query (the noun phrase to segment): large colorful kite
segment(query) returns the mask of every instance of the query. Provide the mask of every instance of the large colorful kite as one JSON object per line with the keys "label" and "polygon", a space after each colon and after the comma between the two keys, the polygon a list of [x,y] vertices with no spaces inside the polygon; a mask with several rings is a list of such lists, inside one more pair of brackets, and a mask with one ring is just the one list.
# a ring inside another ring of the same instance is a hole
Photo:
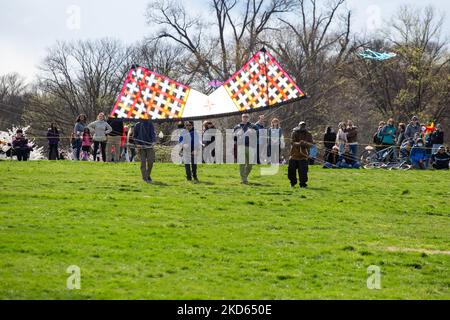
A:
{"label": "large colorful kite", "polygon": [[244,112],[261,111],[266,108],[279,106],[296,101],[306,97],[292,79],[268,52],[261,50],[237,72],[214,91],[209,96],[154,72],[141,67],[132,68],[129,72],[122,90],[110,116],[117,119],[131,120],[150,119],[157,122],[181,120],[192,120],[225,116]]}

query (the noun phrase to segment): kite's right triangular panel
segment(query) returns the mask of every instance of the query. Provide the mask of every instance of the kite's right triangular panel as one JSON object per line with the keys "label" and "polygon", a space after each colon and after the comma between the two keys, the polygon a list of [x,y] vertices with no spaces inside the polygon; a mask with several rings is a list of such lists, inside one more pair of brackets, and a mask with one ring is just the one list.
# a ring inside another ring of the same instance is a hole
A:
{"label": "kite's right triangular panel", "polygon": [[273,57],[268,52],[260,51],[245,65],[227,81],[225,82],[224,86],[239,111],[243,111],[276,105],[305,97],[305,95],[298,87],[289,75],[284,71]]}

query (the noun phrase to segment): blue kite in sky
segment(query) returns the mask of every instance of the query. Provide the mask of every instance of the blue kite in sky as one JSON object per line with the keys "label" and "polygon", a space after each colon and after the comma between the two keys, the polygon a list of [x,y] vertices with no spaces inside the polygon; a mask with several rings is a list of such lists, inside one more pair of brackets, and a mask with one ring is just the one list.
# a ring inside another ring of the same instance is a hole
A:
{"label": "blue kite in sky", "polygon": [[386,52],[376,52],[369,49],[364,50],[366,51],[360,52],[357,54],[364,59],[368,59],[372,60],[383,61],[388,60],[397,56],[397,54],[396,53]]}

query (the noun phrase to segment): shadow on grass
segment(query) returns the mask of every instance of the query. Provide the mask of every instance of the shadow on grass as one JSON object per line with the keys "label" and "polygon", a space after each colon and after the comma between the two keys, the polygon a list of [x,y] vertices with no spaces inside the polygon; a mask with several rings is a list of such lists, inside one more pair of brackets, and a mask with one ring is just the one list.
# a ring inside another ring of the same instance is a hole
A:
{"label": "shadow on grass", "polygon": [[208,185],[215,185],[215,183],[210,181],[204,181],[200,180],[199,184]]}
{"label": "shadow on grass", "polygon": [[267,184],[255,182],[249,182],[248,185],[249,186],[267,187],[273,187],[273,185],[271,184]]}
{"label": "shadow on grass", "polygon": [[166,187],[170,186],[169,184],[159,181],[154,181],[148,185],[152,185]]}
{"label": "shadow on grass", "polygon": [[308,186],[307,190],[316,191],[329,191],[327,192],[332,191],[328,188],[320,187],[316,187]]}

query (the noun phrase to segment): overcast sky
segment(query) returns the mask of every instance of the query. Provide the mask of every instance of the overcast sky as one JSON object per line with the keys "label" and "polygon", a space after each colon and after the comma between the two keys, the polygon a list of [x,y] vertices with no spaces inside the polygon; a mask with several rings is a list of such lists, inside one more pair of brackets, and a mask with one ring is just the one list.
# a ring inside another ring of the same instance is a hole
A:
{"label": "overcast sky", "polygon": [[[122,40],[126,43],[132,43],[141,39],[151,31],[145,22],[144,11],[149,0],[15,0],[11,1],[0,0],[0,75],[14,71],[22,74],[31,80],[37,72],[36,66],[40,63],[45,55],[47,47],[51,46],[58,40],[93,39],[104,37],[110,37]],[[447,15],[445,31],[450,35],[450,0],[348,0],[348,7],[354,11],[354,22],[357,30],[372,29],[383,24],[383,20],[387,20],[398,7],[403,4],[417,5],[422,7],[429,4],[434,6]],[[192,11],[199,10],[204,10],[207,0],[183,0],[190,6]]]}

